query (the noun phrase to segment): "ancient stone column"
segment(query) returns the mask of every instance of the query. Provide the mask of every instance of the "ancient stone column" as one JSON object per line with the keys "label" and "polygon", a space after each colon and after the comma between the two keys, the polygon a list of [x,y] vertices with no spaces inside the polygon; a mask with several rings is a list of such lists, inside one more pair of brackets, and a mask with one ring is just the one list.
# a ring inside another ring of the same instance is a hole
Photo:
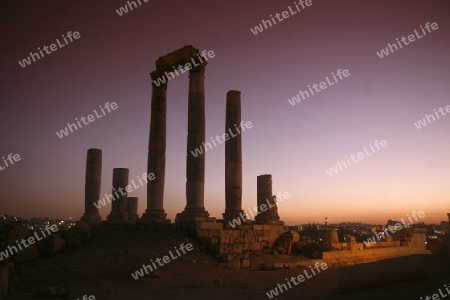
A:
{"label": "ancient stone column", "polygon": [[[186,175],[187,179],[186,188],[186,206],[183,212],[176,217],[176,222],[208,221],[209,214],[204,207],[204,189],[205,167],[205,111],[204,76],[206,61],[190,70],[189,81],[188,110],[188,127],[187,150],[187,156]],[[194,155],[195,149],[203,148],[203,154]]]}
{"label": "ancient stone column", "polygon": [[128,221],[132,223],[135,223],[138,219],[139,217],[137,212],[138,210],[138,197],[128,197],[127,206],[126,212],[128,213]]}
{"label": "ancient stone column", "polygon": [[240,125],[241,119],[241,106],[240,91],[227,91],[226,108],[225,135],[225,164],[225,212],[223,215],[224,221],[227,222],[239,217],[239,214],[243,212],[242,209],[242,143],[241,134],[236,134],[235,128]]}
{"label": "ancient stone column", "polygon": [[99,149],[88,149],[87,156],[86,164],[85,185],[85,210],[84,214],[81,218],[81,220],[90,223],[99,223],[101,219],[98,208],[94,205],[100,198],[101,175],[102,171],[102,151]]}
{"label": "ancient stone column", "polygon": [[[156,179],[147,181],[147,208],[141,219],[144,222],[159,223],[170,222],[170,220],[166,220],[166,214],[163,208],[165,169],[166,135],[166,98],[167,84],[162,84],[158,86],[153,82],[152,87],[151,114],[150,132],[148,158],[148,174],[154,173]],[[151,78],[155,81],[164,74],[155,71],[151,73]]]}
{"label": "ancient stone column", "polygon": [[128,214],[126,210],[127,206],[127,193],[126,188],[128,184],[129,170],[125,168],[113,168],[113,188],[112,193],[113,197],[112,204],[112,209],[110,214],[107,218],[110,222],[115,223],[119,223],[126,222],[128,218]]}
{"label": "ancient stone column", "polygon": [[276,202],[276,197],[272,195],[272,175],[267,175],[263,175],[257,176],[257,198],[258,214],[255,218],[255,222],[258,224],[273,224],[280,225],[284,224],[280,219],[278,215],[278,210]]}

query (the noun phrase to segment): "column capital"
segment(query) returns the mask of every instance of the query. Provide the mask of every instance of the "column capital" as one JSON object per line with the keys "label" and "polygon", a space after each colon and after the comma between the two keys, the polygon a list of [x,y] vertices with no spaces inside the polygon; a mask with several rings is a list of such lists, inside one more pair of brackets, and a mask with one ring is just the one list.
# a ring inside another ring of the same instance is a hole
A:
{"label": "column capital", "polygon": [[150,75],[152,82],[152,88],[157,89],[163,89],[167,90],[167,83],[168,81],[166,77],[165,79],[165,74],[163,71],[159,70],[156,70],[152,72],[151,71]]}
{"label": "column capital", "polygon": [[[189,71],[189,73],[190,75],[195,74],[199,74],[204,75],[207,63],[205,59],[202,63],[198,64],[194,64],[194,66]],[[202,59],[204,59],[203,56]]]}

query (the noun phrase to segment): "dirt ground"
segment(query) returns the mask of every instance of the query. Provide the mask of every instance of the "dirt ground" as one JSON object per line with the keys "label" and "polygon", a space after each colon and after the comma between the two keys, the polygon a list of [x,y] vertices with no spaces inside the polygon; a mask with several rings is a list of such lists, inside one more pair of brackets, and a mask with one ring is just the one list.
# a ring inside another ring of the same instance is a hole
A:
{"label": "dirt ground", "polygon": [[[83,295],[94,295],[96,299],[187,299],[269,299],[266,293],[289,278],[303,273],[303,268],[274,271],[235,270],[219,267],[218,262],[205,253],[200,245],[183,233],[176,230],[128,230],[124,229],[110,230],[101,229],[91,241],[81,247],[68,249],[56,256],[44,258],[17,266],[18,279],[15,285],[16,291],[6,299],[49,299],[48,297],[36,296],[37,292],[45,287],[67,287],[69,294],[66,299],[82,299]],[[450,259],[429,255],[420,258],[426,260],[427,278],[345,293],[339,293],[335,266],[330,268],[280,294],[277,299],[416,299],[435,293],[446,284],[450,283]],[[130,275],[152,259],[168,255],[168,251],[180,246],[181,243],[192,243],[195,249],[158,268],[157,274],[136,280]],[[53,299],[62,298],[56,295]]]}

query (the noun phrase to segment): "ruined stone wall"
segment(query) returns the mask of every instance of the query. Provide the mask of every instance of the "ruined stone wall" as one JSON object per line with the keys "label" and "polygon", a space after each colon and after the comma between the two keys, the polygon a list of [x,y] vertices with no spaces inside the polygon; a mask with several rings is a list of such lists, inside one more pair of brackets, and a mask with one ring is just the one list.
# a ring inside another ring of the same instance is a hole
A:
{"label": "ruined stone wall", "polygon": [[287,227],[279,225],[242,225],[237,229],[222,229],[224,224],[218,223],[208,223],[204,222],[197,229],[197,236],[202,244],[205,245],[212,255],[225,265],[232,268],[249,268],[249,255],[253,252],[264,252],[268,253],[273,251],[273,246],[275,242],[283,233],[288,231]]}
{"label": "ruined stone wall", "polygon": [[388,241],[387,240],[385,241],[379,241],[375,243],[371,243],[368,247],[363,244],[365,243],[353,243],[355,244],[347,243],[339,243],[333,244],[333,249],[338,250],[349,250],[353,249],[356,250],[360,249],[361,250],[364,248],[368,249],[377,248],[393,247],[397,247],[401,246],[401,242],[399,241],[392,240]]}
{"label": "ruined stone wall", "polygon": [[426,248],[425,241],[425,232],[421,230],[414,230],[410,229],[408,230],[404,230],[401,235],[398,235],[394,241],[382,242],[378,242],[367,248],[361,243],[351,244],[351,248],[344,248],[345,243],[342,243],[343,250],[337,251],[326,251],[321,253],[317,253],[317,257],[322,259],[328,263],[338,263],[347,261],[362,262],[366,262],[395,257],[406,256],[416,254],[431,254]]}
{"label": "ruined stone wall", "polygon": [[396,237],[396,240],[398,240],[402,246],[406,246],[413,249],[422,250],[426,249],[425,240],[426,242],[425,232],[427,231],[424,229],[411,229],[407,230],[403,230],[398,233]]}

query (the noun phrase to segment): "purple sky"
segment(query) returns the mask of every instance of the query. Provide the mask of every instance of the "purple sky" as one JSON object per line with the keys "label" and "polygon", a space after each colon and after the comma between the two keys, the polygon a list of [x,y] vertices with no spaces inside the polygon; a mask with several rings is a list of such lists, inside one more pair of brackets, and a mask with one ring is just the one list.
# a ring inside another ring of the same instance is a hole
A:
{"label": "purple sky", "polygon": [[[25,217],[81,217],[84,207],[84,178],[87,148],[100,148],[103,152],[102,194],[111,192],[112,168],[121,167],[130,168],[130,179],[146,172],[151,90],[149,72],[154,71],[156,59],[185,45],[216,52],[206,68],[206,138],[224,133],[226,91],[241,90],[242,118],[254,126],[243,134],[243,210],[256,205],[256,176],[263,174],[273,174],[273,192],[289,192],[292,197],[279,205],[280,218],[288,223],[321,222],[327,216],[330,222],[351,221],[378,222],[405,217],[414,210],[424,210],[426,223],[445,220],[450,208],[450,116],[443,116],[420,130],[413,124],[440,107],[450,106],[450,18],[450,3],[446,1],[313,1],[313,5],[257,35],[249,30],[271,15],[285,11],[295,1],[182,1],[174,2],[150,1],[122,16],[115,13],[126,1],[115,0],[102,3],[83,1],[65,4],[59,1],[17,1],[0,4],[1,79],[0,157],[18,153],[22,160],[0,171],[0,213],[15,214]],[[185,207],[185,184],[188,78],[185,74],[171,81],[168,87],[166,180],[164,205],[170,219]],[[221,218],[224,208],[224,144],[208,151],[206,159],[205,207],[213,217]],[[55,133],[109,101],[118,103],[118,109],[61,139]],[[349,77],[293,106],[287,101],[309,85],[318,84],[339,69],[349,69]],[[412,34],[427,22],[436,22],[440,28],[380,60],[376,53],[397,39]],[[79,31],[80,38],[24,68],[17,63],[44,45],[48,46],[69,31]],[[330,177],[325,171],[347,156],[360,152],[377,140],[386,140],[389,146]],[[139,215],[146,209],[146,188],[142,187],[128,195],[139,197]],[[104,219],[111,211],[108,205],[99,211]]]}

